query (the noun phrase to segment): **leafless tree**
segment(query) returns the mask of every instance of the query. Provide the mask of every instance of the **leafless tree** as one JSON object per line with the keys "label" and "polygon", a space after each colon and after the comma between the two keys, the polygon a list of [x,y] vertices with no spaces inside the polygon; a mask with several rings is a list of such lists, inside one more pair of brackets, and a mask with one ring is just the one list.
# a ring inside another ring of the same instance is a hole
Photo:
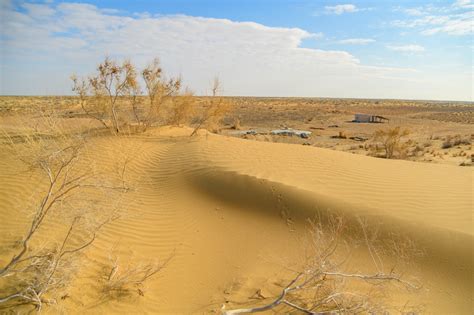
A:
{"label": "leafless tree", "polygon": [[104,126],[112,130],[114,134],[120,133],[121,124],[120,122],[118,106],[120,98],[128,98],[139,93],[139,87],[136,70],[132,63],[126,59],[121,65],[107,57],[97,68],[97,74],[88,78],[88,80],[83,79],[79,79],[74,75],[72,76],[73,86],[73,91],[77,93],[80,99],[80,104],[85,113],[92,118],[97,120]]}

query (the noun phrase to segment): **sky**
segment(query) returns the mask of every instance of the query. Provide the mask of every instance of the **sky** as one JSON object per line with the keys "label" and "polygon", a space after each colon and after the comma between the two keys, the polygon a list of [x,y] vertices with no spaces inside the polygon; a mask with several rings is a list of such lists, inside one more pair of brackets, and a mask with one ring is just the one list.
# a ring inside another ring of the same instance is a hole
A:
{"label": "sky", "polygon": [[358,98],[382,98],[473,101],[473,52],[474,4],[471,0],[435,1],[387,1],[237,0],[165,0],[45,1],[0,0],[0,95],[72,95],[70,75],[86,76],[93,74],[98,64],[107,56],[118,60],[131,59],[140,69],[158,56],[167,76],[181,76],[188,87],[199,95],[208,95],[213,77],[220,77],[223,95]]}

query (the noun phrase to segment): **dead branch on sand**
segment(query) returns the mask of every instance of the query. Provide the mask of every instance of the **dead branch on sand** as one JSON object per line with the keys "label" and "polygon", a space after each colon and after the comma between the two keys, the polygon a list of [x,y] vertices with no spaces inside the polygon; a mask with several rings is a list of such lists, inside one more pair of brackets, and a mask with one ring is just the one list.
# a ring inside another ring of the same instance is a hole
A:
{"label": "dead branch on sand", "polygon": [[[44,304],[55,304],[61,290],[65,288],[79,266],[78,255],[94,242],[99,232],[104,226],[118,217],[117,209],[106,210],[106,204],[111,204],[120,199],[120,195],[127,191],[123,183],[123,178],[119,180],[120,186],[115,186],[113,181],[109,183],[97,178],[93,170],[81,165],[83,158],[83,150],[85,139],[66,135],[50,114],[45,124],[52,137],[39,137],[27,134],[21,142],[15,141],[14,137],[8,133],[4,133],[12,154],[22,161],[31,173],[42,175],[39,184],[40,194],[34,196],[34,208],[30,210],[32,218],[16,252],[8,262],[0,268],[0,276],[2,296],[0,296],[0,306],[8,308],[26,304],[34,306],[38,312]],[[51,219],[56,222],[60,237],[44,234],[44,229],[52,224]],[[91,200],[86,197],[88,192],[100,197]],[[125,174],[124,169],[118,174]],[[80,198],[74,197],[80,194]],[[34,238],[36,243],[32,245]]]}
{"label": "dead branch on sand", "polygon": [[[417,284],[406,280],[393,268],[388,272],[383,272],[379,264],[374,263],[377,268],[377,273],[346,272],[342,271],[342,265],[347,261],[346,256],[341,263],[336,261],[336,252],[343,243],[341,238],[343,228],[342,219],[330,221],[330,232],[323,232],[321,225],[312,225],[312,251],[313,255],[309,257],[304,265],[281,291],[279,295],[270,300],[267,304],[251,307],[227,310],[223,306],[223,314],[229,315],[234,314],[253,313],[266,311],[285,306],[293,310],[307,314],[322,314],[368,312],[378,312],[386,309],[382,302],[377,300],[370,287],[375,287],[379,290],[384,290],[389,283],[396,283],[408,290],[416,290],[420,288]],[[359,291],[345,286],[346,281],[356,281],[358,285],[366,288]],[[369,249],[372,256],[376,249],[372,245]],[[368,242],[367,232],[363,231],[366,239],[360,243]]]}
{"label": "dead branch on sand", "polygon": [[142,296],[145,295],[144,284],[147,280],[155,275],[165,267],[170,261],[174,255],[170,255],[167,259],[162,262],[152,261],[144,261],[140,259],[131,259],[128,264],[121,263],[117,255],[112,252],[109,255],[108,263],[103,266],[99,279],[100,292],[106,299],[118,299],[129,295],[135,292]]}

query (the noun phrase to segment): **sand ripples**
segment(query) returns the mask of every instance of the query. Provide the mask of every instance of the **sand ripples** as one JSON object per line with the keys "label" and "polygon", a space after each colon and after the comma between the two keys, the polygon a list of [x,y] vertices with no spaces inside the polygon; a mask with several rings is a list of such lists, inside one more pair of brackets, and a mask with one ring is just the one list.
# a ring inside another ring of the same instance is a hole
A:
{"label": "sand ripples", "polygon": [[[98,139],[89,146],[88,155],[95,167],[105,173],[115,168],[118,162],[128,158],[126,177],[132,189],[123,199],[124,210],[121,218],[105,228],[87,256],[99,263],[106,263],[112,247],[116,249],[121,259],[146,260],[173,257],[169,265],[155,278],[150,281],[144,298],[112,302],[98,303],[94,293],[85,294],[90,301],[85,306],[98,313],[120,312],[179,313],[199,312],[209,304],[216,310],[223,298],[222,291],[236,279],[252,276],[267,277],[278,268],[262,266],[262,257],[283,252],[289,258],[299,250],[301,236],[304,232],[306,218],[315,214],[333,212],[351,217],[362,216],[371,217],[389,227],[396,227],[419,240],[427,247],[431,256],[420,264],[432,260],[430,268],[445,268],[450,262],[440,263],[443,253],[456,253],[459,267],[445,276],[459,282],[472,267],[472,194],[472,173],[464,168],[423,164],[401,161],[389,161],[305,146],[263,143],[211,135],[194,138],[169,136],[165,134],[139,137]],[[0,206],[4,209],[11,206],[25,188],[25,181],[8,170],[7,162],[1,161],[0,181],[7,184],[0,195]],[[7,211],[0,211],[0,220],[15,226],[22,220],[12,220]],[[472,285],[464,280],[460,285],[472,292]],[[447,246],[453,240],[457,241],[456,246]]]}

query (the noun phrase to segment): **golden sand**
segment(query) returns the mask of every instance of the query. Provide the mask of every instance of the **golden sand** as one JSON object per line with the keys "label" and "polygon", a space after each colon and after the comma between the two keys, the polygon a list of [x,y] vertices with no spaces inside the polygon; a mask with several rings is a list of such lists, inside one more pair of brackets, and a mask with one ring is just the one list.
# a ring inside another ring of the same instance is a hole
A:
{"label": "golden sand", "polygon": [[[251,141],[201,132],[197,137],[189,138],[190,129],[164,127],[140,136],[120,137],[99,137],[89,141],[87,157],[103,170],[111,167],[125,153],[132,156],[127,172],[127,179],[133,189],[126,195],[124,215],[104,229],[95,243],[87,251],[84,265],[68,292],[68,298],[45,312],[105,314],[112,313],[198,313],[219,312],[223,304],[237,305],[258,289],[268,295],[276,294],[274,282],[288,274],[287,268],[299,260],[304,249],[303,239],[308,227],[306,219],[320,215],[336,214],[345,217],[351,225],[356,217],[378,226],[381,236],[393,233],[411,239],[425,254],[415,258],[414,268],[424,287],[411,301],[426,305],[429,313],[469,314],[472,310],[473,294],[473,172],[470,168],[375,158],[313,147]],[[113,247],[123,262],[171,259],[165,268],[147,282],[144,296],[134,296],[115,301],[101,299],[96,292],[94,276],[106,261]],[[0,243],[2,249],[7,249],[26,226],[28,218],[21,211],[39,180],[20,172],[12,158],[0,152]],[[0,256],[2,265],[8,257],[7,250],[2,250]],[[355,264],[369,261],[367,257],[359,257]]]}

